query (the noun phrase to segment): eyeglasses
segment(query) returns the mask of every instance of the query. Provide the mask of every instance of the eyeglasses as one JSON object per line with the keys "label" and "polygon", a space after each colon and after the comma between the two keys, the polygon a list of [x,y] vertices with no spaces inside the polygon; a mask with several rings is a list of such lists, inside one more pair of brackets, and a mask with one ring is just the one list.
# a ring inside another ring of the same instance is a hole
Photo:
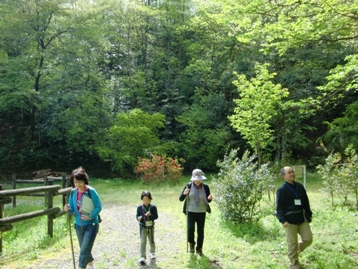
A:
{"label": "eyeglasses", "polygon": [[86,183],[84,181],[80,181],[74,180],[74,184],[79,185],[83,185]]}

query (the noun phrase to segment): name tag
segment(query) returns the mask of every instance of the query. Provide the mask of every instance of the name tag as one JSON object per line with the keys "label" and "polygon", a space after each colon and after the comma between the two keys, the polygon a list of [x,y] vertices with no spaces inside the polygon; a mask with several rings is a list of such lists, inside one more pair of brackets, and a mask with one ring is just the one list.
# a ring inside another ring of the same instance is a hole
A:
{"label": "name tag", "polygon": [[299,199],[295,199],[294,202],[295,205],[301,205],[301,200]]}
{"label": "name tag", "polygon": [[145,223],[146,227],[150,227],[153,226],[153,221],[149,220],[151,221],[145,221]]}

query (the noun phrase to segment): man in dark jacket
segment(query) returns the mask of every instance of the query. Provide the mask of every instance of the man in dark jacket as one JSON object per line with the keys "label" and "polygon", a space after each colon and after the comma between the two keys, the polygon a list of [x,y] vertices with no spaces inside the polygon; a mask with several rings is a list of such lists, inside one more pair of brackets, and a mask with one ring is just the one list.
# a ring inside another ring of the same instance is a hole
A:
{"label": "man in dark jacket", "polygon": [[[295,181],[295,175],[292,167],[287,166],[282,169],[280,173],[285,181],[283,185],[277,190],[277,202],[276,215],[278,219],[282,224],[286,232],[288,248],[288,256],[290,260],[290,269],[300,269],[298,254],[301,252],[312,243],[312,234],[309,223],[312,221],[312,213],[310,207],[309,200],[305,189],[302,184]],[[298,234],[300,235],[302,241],[298,242]]]}

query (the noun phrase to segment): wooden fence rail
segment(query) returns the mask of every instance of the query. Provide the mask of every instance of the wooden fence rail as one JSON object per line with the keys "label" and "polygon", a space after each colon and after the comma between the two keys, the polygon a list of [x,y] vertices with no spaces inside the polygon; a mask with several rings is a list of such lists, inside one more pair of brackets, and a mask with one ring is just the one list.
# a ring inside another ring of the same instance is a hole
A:
{"label": "wooden fence rail", "polygon": [[[48,220],[48,235],[53,238],[53,220],[67,213],[59,207],[53,207],[53,201],[55,196],[62,195],[63,199],[63,206],[65,203],[65,198],[71,191],[73,187],[62,188],[58,185],[52,185],[36,187],[18,189],[6,190],[2,190],[2,185],[0,185],[0,232],[2,233],[13,229],[12,223],[18,222],[29,219],[40,217],[46,215]],[[30,212],[8,217],[3,217],[4,204],[10,204],[16,196],[25,196],[39,193],[45,195],[47,203],[45,205],[48,207],[42,210]],[[2,236],[0,236],[0,256],[2,252]]]}
{"label": "wooden fence rail", "polygon": [[[22,179],[18,179],[16,178],[16,174],[12,174],[12,189],[17,189],[17,186],[22,183],[33,184],[38,184],[47,186],[48,185],[52,185],[56,181],[60,181],[61,183],[62,188],[67,188],[70,184],[67,177],[66,176],[56,177],[52,177],[44,176],[43,180]],[[21,194],[24,196],[36,196],[45,197],[45,204],[47,204],[47,196],[42,193],[32,193],[30,194]],[[12,203],[13,207],[16,207],[16,196],[13,196],[13,200]],[[63,205],[65,202],[65,196],[63,196]]]}

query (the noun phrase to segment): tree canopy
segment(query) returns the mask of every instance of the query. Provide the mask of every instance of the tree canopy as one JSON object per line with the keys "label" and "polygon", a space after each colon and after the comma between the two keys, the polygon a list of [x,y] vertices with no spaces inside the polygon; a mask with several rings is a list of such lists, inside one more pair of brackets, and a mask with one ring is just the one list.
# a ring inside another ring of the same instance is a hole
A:
{"label": "tree canopy", "polygon": [[0,134],[0,170],[6,172],[26,171],[47,168],[70,170],[76,165],[90,166],[92,170],[101,169],[106,159],[117,159],[116,172],[120,175],[131,170],[137,157],[148,157],[153,151],[186,160],[184,166],[187,171],[197,168],[217,172],[216,162],[224,157],[227,150],[240,148],[237,155],[251,149],[260,155],[260,162],[274,161],[283,162],[300,161],[312,167],[323,162],[332,149],[342,153],[349,143],[357,150],[356,108],[357,104],[357,55],[358,3],[349,1],[243,0],[153,0],[149,1],[135,0],[74,0],[2,0],[0,4]]}

